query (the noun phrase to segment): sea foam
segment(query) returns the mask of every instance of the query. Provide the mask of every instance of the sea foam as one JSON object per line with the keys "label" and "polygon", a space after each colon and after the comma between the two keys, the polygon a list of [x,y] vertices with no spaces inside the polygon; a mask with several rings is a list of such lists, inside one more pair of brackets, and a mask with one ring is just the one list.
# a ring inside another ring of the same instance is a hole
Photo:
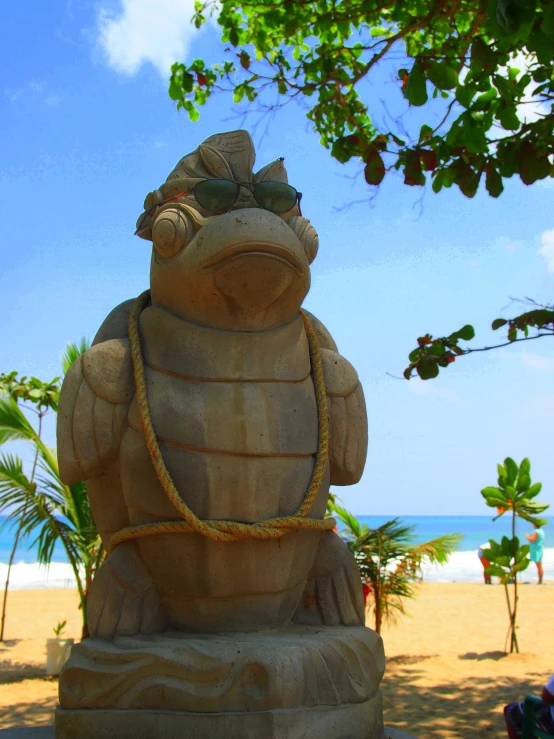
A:
{"label": "sea foam", "polygon": [[[12,566],[10,578],[10,590],[44,588],[76,588],[75,578],[71,567],[68,563],[52,563],[49,568],[37,563],[30,563],[18,562]],[[483,582],[483,568],[475,551],[460,551],[453,554],[446,565],[424,565],[423,570],[423,581],[438,582]],[[554,548],[546,548],[544,552],[543,564],[544,568],[545,580],[554,580]],[[537,582],[536,566],[532,563],[521,575],[521,582]],[[7,565],[0,562],[0,588],[5,583],[7,571]]]}

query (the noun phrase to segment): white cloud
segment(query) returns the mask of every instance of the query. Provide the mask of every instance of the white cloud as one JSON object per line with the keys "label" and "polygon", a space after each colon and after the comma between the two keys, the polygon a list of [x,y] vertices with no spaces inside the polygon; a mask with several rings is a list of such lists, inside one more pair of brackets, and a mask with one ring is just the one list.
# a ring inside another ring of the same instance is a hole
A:
{"label": "white cloud", "polygon": [[523,366],[529,369],[540,372],[546,372],[554,370],[554,358],[546,357],[542,355],[530,352],[521,352],[515,356],[517,356]]}
{"label": "white cloud", "polygon": [[505,236],[501,236],[496,238],[494,243],[495,247],[507,250],[508,251],[513,251],[523,243],[519,240],[515,240]]}
{"label": "white cloud", "polygon": [[61,96],[54,94],[47,95],[47,92],[40,83],[34,81],[25,83],[22,87],[16,89],[10,88],[5,88],[3,92],[4,99],[13,104],[19,101],[24,101],[36,96],[40,98],[44,104],[50,107],[56,107],[62,100]]}
{"label": "white cloud", "polygon": [[54,94],[47,97],[46,97],[44,101],[45,105],[46,105],[50,107],[57,107],[62,102],[63,98],[59,95]]}
{"label": "white cloud", "polygon": [[171,63],[185,60],[193,38],[198,32],[191,21],[194,11],[194,0],[121,0],[121,12],[115,16],[104,8],[100,9],[98,20],[98,41],[106,57],[107,64],[120,73],[130,76],[135,74],[144,63],[151,63],[166,80],[169,76]]}
{"label": "white cloud", "polygon": [[542,233],[540,238],[541,240],[541,246],[537,253],[542,257],[546,265],[547,271],[554,273],[554,230],[550,230]]}

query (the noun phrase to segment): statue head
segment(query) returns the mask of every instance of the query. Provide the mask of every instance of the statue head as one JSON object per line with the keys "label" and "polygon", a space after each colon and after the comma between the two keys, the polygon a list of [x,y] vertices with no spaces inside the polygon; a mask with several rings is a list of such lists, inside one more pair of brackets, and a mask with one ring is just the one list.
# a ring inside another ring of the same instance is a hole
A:
{"label": "statue head", "polygon": [[145,211],[137,221],[137,235],[153,242],[150,278],[152,302],[185,319],[217,328],[248,331],[273,328],[291,319],[297,313],[310,286],[310,265],[318,251],[318,236],[311,223],[300,214],[300,195],[288,182],[283,160],[277,160],[253,174],[254,148],[250,135],[244,130],[210,136],[193,152],[182,158],[161,187],[147,196],[144,205]]}

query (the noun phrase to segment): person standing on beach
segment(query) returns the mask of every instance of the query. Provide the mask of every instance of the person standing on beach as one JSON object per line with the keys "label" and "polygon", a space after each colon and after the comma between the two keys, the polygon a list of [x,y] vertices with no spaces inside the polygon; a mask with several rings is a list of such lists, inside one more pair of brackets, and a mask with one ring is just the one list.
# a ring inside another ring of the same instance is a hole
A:
{"label": "person standing on beach", "polygon": [[478,556],[480,560],[483,567],[484,580],[485,584],[492,584],[492,580],[491,575],[486,572],[486,569],[490,566],[490,562],[484,557],[483,553],[483,549],[490,547],[488,542],[481,545],[478,550]]}
{"label": "person standing on beach", "polygon": [[531,534],[526,533],[526,537],[530,544],[530,559],[536,563],[538,575],[538,584],[542,584],[543,580],[543,567],[542,562],[543,556],[544,536],[544,532],[539,525],[534,524],[535,531]]}

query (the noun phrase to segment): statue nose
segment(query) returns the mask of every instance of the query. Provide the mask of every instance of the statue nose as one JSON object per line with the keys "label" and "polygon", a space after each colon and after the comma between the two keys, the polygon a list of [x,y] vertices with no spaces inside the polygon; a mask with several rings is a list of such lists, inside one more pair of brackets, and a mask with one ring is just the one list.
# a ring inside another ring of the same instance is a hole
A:
{"label": "statue nose", "polygon": [[241,185],[240,189],[239,198],[235,204],[233,209],[254,208],[259,207],[254,198],[252,190],[247,187]]}

